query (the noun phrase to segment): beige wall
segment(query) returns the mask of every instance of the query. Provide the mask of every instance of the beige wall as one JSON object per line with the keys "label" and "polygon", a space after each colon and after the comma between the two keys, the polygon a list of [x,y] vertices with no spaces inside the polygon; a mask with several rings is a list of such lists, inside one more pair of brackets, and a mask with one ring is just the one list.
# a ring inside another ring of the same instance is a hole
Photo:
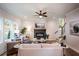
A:
{"label": "beige wall", "polygon": [[56,39],[56,35],[55,32],[56,32],[58,28],[57,24],[58,26],[57,20],[56,22],[53,18],[53,20],[47,22],[47,27],[46,25],[47,32],[50,36],[49,35],[49,39],[54,39],[52,40]]}
{"label": "beige wall", "polygon": [[67,22],[66,26],[65,30],[66,28],[66,33],[67,37],[66,41],[69,46],[70,47],[78,52],[79,52],[79,36],[70,35],[70,30],[69,32],[70,27],[69,26],[70,22],[75,21],[79,22],[79,8],[76,9],[72,11],[67,14],[66,15],[66,24]]}

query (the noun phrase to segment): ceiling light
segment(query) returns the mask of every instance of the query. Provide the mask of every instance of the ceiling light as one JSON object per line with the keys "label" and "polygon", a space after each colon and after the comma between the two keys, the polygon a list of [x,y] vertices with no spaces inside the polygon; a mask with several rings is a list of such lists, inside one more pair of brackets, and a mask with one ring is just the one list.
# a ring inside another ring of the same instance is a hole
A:
{"label": "ceiling light", "polygon": [[39,18],[42,18],[44,16],[39,16]]}

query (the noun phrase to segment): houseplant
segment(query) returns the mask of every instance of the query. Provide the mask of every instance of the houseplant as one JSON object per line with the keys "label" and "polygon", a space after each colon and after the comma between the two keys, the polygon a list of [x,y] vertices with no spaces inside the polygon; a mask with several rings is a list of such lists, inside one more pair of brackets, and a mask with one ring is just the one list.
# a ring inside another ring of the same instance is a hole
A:
{"label": "houseplant", "polygon": [[27,29],[25,27],[22,29],[21,30],[20,32],[22,36],[23,35],[25,34]]}
{"label": "houseplant", "polygon": [[10,31],[9,29],[7,38],[10,39],[10,33],[11,35]]}

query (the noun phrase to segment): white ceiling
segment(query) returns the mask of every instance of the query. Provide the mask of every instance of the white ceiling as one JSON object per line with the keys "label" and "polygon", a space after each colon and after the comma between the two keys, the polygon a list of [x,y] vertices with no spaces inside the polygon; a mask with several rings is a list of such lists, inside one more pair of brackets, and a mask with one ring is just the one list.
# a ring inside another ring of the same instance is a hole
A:
{"label": "white ceiling", "polygon": [[24,16],[30,17],[35,15],[35,11],[43,10],[44,11],[48,11],[47,15],[48,13],[48,17],[49,17],[52,16],[50,17],[57,16],[63,16],[67,13],[73,10],[74,9],[79,7],[79,4],[77,3],[72,3],[74,4],[70,3],[69,4],[67,3],[62,3],[64,4],[60,3],[1,3],[0,5],[0,9],[2,9],[4,11],[16,16],[24,18]]}

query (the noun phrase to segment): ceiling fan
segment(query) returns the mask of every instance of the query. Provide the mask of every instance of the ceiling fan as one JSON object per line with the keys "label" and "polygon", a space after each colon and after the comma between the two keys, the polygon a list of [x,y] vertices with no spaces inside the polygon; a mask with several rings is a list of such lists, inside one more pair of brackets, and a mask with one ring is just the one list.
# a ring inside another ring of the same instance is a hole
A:
{"label": "ceiling fan", "polygon": [[36,16],[43,17],[47,17],[46,13],[47,15],[47,12],[43,12],[41,9],[39,12],[34,12],[38,15]]}

